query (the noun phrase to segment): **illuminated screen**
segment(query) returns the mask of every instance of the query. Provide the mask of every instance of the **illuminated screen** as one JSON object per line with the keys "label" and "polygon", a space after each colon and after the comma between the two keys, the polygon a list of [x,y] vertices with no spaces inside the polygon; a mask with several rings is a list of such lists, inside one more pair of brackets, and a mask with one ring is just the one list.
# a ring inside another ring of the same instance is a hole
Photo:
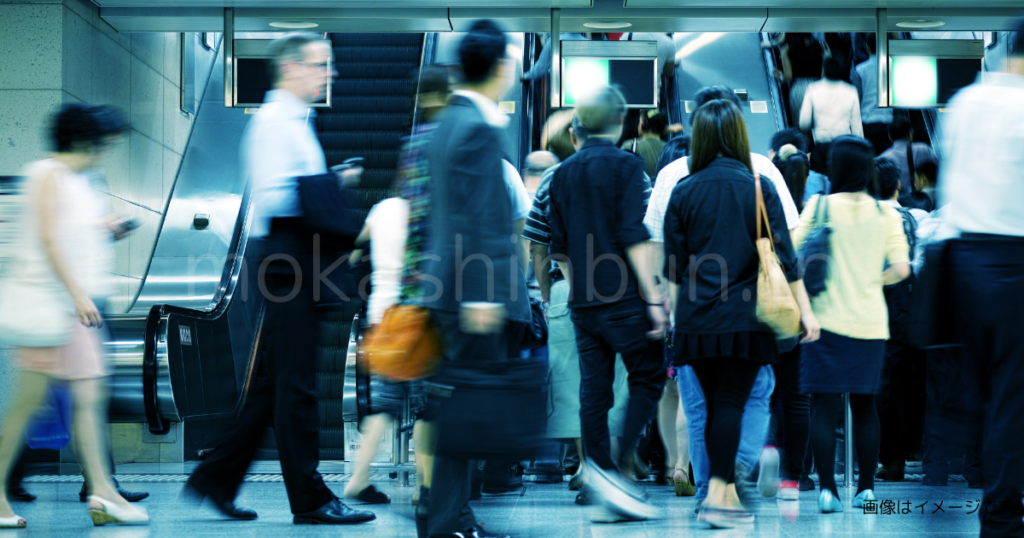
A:
{"label": "illuminated screen", "polygon": [[601,85],[615,86],[622,92],[628,106],[653,108],[657,106],[655,94],[656,88],[656,61],[652,59],[611,59],[589,58],[564,58],[563,83],[563,106],[574,106],[586,93]]}
{"label": "illuminated screen", "polygon": [[892,92],[892,105],[903,107],[933,107],[945,105],[962,88],[974,82],[981,69],[981,59],[951,59],[945,58],[901,56],[892,58],[891,80]]}

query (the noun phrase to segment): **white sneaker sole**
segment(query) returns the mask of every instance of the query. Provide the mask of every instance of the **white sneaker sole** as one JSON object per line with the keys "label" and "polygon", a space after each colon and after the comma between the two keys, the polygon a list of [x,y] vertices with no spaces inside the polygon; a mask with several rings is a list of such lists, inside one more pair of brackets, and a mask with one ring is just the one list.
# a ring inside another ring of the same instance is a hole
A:
{"label": "white sneaker sole", "polygon": [[761,495],[766,498],[771,498],[776,496],[779,491],[779,470],[780,460],[778,451],[773,447],[766,447],[762,455],[757,485]]}
{"label": "white sneaker sole", "polygon": [[587,467],[591,474],[589,485],[608,509],[629,519],[639,520],[648,519],[655,519],[660,517],[660,510],[645,501],[641,492],[627,483],[620,477],[615,476],[588,460]]}
{"label": "white sneaker sole", "polygon": [[786,488],[780,490],[778,496],[781,500],[792,501],[799,501],[799,489]]}

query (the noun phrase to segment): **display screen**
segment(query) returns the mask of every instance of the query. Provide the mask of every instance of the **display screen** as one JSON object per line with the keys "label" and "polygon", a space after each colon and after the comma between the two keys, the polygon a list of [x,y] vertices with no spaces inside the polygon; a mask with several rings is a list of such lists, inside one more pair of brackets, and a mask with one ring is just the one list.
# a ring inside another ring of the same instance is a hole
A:
{"label": "display screen", "polygon": [[982,62],[978,59],[958,59],[911,56],[900,56],[891,58],[891,105],[901,107],[936,107],[945,105],[961,89],[973,83],[981,70]]}
{"label": "display screen", "polygon": [[626,100],[627,106],[635,108],[653,108],[657,106],[656,89],[657,64],[655,59],[613,59],[591,58],[564,58],[562,102],[564,106],[575,106],[579,99],[595,88],[602,85],[614,86],[621,91]]}
{"label": "display screen", "polygon": [[[272,87],[268,70],[269,59],[263,58],[236,58],[235,101],[235,106],[241,106],[258,107],[263,103],[266,92]],[[329,106],[328,95],[324,94],[321,99],[310,105],[316,107],[322,107]]]}

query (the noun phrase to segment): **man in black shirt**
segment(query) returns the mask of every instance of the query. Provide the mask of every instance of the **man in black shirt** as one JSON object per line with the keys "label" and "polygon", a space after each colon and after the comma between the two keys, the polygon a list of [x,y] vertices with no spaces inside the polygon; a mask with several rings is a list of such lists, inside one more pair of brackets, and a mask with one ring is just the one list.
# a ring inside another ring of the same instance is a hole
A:
{"label": "man in black shirt", "polygon": [[[643,223],[650,187],[641,158],[618,149],[614,144],[621,135],[626,105],[621,93],[611,87],[600,87],[580,100],[572,125],[576,138],[585,141],[581,149],[558,168],[550,184],[551,256],[558,261],[571,289],[569,303],[575,328],[581,368],[581,431],[591,477],[590,484],[603,499],[610,512],[595,519],[602,522],[643,519],[657,515],[643,495],[619,476],[618,469],[631,459],[640,432],[655,410],[665,382],[662,340],[667,319],[666,296],[660,288],[652,258],[650,235]],[[616,353],[620,353],[628,370],[630,395],[618,464],[611,457],[607,414],[613,403],[613,384]]]}

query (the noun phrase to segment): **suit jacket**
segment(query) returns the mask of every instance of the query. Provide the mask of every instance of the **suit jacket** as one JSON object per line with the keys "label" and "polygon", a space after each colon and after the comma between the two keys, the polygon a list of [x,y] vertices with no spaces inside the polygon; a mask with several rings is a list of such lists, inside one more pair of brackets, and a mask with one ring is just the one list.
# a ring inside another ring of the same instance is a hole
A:
{"label": "suit jacket", "polygon": [[525,276],[514,257],[515,238],[512,227],[512,202],[505,183],[503,165],[505,136],[502,131],[488,124],[475,104],[467,98],[455,95],[444,112],[427,151],[430,174],[429,258],[424,269],[424,307],[440,311],[457,312],[461,302],[488,302],[505,303],[512,321],[529,322],[530,313]]}

